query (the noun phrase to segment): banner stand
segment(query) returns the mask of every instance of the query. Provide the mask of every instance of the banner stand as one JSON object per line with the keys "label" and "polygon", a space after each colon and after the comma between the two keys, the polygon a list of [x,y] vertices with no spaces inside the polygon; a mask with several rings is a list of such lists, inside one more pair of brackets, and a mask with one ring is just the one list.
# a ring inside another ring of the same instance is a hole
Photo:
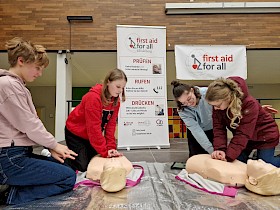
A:
{"label": "banner stand", "polygon": [[126,101],[121,104],[118,120],[118,148],[134,149],[149,148],[170,148],[168,126],[168,116],[166,82],[166,27],[148,26],[139,26],[117,25],[117,58],[118,68],[123,70],[126,74],[128,79],[125,91],[126,97]]}

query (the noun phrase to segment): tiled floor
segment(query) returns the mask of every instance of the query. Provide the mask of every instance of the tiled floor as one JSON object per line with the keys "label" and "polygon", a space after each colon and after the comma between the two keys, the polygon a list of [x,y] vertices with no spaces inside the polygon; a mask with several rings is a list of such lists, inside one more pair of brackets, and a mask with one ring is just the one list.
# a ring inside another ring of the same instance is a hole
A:
{"label": "tiled floor", "polygon": [[[184,162],[187,160],[188,156],[188,147],[186,139],[170,139],[170,148],[157,149],[155,148],[136,149],[126,150],[118,150],[121,152],[132,162],[144,161],[149,162]],[[34,153],[39,154],[40,154],[43,148],[41,147],[35,147],[34,149]],[[59,143],[65,144],[65,141],[61,142]]]}

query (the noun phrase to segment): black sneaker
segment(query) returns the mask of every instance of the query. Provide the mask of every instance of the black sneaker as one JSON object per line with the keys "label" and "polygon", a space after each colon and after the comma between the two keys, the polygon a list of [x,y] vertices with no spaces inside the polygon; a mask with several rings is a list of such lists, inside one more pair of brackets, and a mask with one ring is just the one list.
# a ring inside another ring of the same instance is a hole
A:
{"label": "black sneaker", "polygon": [[0,205],[5,205],[7,201],[7,200],[11,187],[9,187],[11,186],[7,187],[4,191],[0,192]]}

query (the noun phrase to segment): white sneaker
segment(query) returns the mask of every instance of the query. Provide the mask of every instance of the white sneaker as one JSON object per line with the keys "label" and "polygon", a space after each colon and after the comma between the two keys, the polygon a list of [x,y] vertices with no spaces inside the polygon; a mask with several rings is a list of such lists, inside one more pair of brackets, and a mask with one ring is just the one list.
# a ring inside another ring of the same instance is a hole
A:
{"label": "white sneaker", "polygon": [[41,154],[42,156],[51,157],[51,154],[49,150],[47,149],[43,149],[41,152]]}
{"label": "white sneaker", "polygon": [[0,185],[0,192],[4,192],[9,186],[10,185]]}

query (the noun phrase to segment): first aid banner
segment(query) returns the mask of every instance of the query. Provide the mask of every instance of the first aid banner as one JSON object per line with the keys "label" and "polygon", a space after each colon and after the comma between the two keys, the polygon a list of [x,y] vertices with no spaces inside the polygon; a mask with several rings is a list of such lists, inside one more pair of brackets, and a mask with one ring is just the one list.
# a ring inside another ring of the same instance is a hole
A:
{"label": "first aid banner", "polygon": [[214,80],[220,77],[239,76],[243,78],[243,79],[247,79],[247,66],[246,47],[241,45],[175,45],[175,54],[176,76],[177,79],[186,80]]}

